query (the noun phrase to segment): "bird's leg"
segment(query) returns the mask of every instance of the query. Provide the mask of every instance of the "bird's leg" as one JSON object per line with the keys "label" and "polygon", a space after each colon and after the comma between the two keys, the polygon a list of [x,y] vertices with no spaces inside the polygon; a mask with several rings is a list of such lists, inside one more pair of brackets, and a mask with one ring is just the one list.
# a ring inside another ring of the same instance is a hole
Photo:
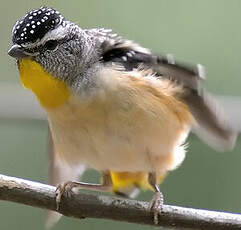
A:
{"label": "bird's leg", "polygon": [[161,213],[163,205],[164,199],[163,200],[163,195],[160,190],[159,187],[158,179],[157,177],[157,173],[149,173],[148,177],[148,181],[149,183],[153,188],[155,192],[155,193],[153,197],[149,204],[149,208],[152,213],[153,211],[154,217],[154,224],[158,225],[158,217],[159,213]]}
{"label": "bird's leg", "polygon": [[60,184],[57,186],[56,193],[57,194],[56,198],[57,210],[59,210],[59,208],[62,196],[65,192],[69,195],[70,194],[72,189],[78,187],[76,188],[83,189],[91,190],[93,191],[108,192],[112,190],[113,185],[110,173],[109,171],[105,171],[107,172],[102,172],[102,183],[100,184],[95,184],[80,182],[68,181],[62,184]]}

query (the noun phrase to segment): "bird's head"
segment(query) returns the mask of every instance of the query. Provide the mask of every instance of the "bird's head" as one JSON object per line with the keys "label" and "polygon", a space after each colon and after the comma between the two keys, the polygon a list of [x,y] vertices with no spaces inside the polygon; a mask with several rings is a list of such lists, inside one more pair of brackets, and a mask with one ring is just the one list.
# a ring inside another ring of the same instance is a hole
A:
{"label": "bird's head", "polygon": [[[93,72],[99,69],[101,54],[101,50],[107,33],[96,29],[88,30],[82,29],[74,23],[67,20],[55,9],[46,7],[33,10],[28,13],[15,24],[12,31],[12,45],[8,52],[9,55],[17,59],[22,82],[25,87],[31,89],[37,96],[44,107],[57,107],[65,101],[67,96],[62,99],[63,95],[70,95],[69,91],[83,88],[87,89],[96,82],[92,78]],[[56,98],[60,101],[56,103]]]}
{"label": "bird's head", "polygon": [[75,24],[67,20],[56,10],[52,8],[42,7],[38,9],[33,10],[26,14],[23,18],[16,22],[12,32],[12,45],[8,52],[10,56],[14,57],[18,60],[30,59],[40,64],[45,71],[62,80],[69,82],[73,81],[76,76],[79,76],[85,72],[93,63],[98,62],[99,56],[98,48],[100,43],[88,30],[84,30]]}

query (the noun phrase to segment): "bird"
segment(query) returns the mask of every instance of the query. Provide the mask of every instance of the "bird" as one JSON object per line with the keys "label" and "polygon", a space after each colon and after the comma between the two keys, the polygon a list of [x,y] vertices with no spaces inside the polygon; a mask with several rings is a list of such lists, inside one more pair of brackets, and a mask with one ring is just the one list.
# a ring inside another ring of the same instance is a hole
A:
{"label": "bird", "polygon": [[[153,214],[154,222],[158,224],[158,216],[162,209],[163,199],[159,186],[169,171],[176,169],[184,160],[187,147],[186,139],[192,130],[208,144],[221,151],[232,149],[236,141],[237,133],[230,125],[221,108],[212,96],[204,88],[205,70],[202,65],[192,65],[175,61],[172,55],[159,55],[140,45],[117,34],[110,29],[100,28],[85,29],[70,21],[54,8],[44,6],[40,8],[32,10],[15,23],[12,32],[12,42],[8,54],[16,59],[22,85],[34,93],[47,113],[50,132],[51,147],[50,162],[51,183],[58,185],[56,201],[60,209],[62,194],[70,192],[74,188],[94,190],[104,192],[113,192],[121,196],[135,197],[140,189],[152,189],[154,194],[149,206],[150,210]],[[91,184],[78,181],[79,177],[88,167],[99,172],[102,178],[102,184]]]}

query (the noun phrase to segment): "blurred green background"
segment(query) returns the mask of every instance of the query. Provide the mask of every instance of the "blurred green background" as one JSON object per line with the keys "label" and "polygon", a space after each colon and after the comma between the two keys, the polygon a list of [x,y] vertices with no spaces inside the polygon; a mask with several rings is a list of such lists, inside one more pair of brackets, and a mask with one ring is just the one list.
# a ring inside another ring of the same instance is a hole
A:
{"label": "blurred green background", "polygon": [[[168,0],[151,1],[129,0],[116,1],[112,0],[91,0],[87,1],[61,0],[44,1],[36,0],[11,0],[5,1],[1,0],[0,15],[0,85],[6,82],[21,85],[14,60],[7,55],[7,51],[11,43],[11,32],[13,24],[28,11],[43,5],[51,6],[56,8],[69,19],[77,23],[82,27],[102,27],[111,28],[118,33],[140,43],[156,52],[174,54],[177,59],[193,63],[202,63],[208,71],[206,86],[212,92],[223,95],[241,95],[241,0],[204,0],[200,1],[194,0],[184,0],[180,1]],[[228,153],[217,153],[203,143],[192,134],[189,138],[189,150],[185,161],[179,169],[171,173],[161,187],[165,197],[165,202],[169,204],[206,209],[223,210],[230,212],[241,212],[241,183],[240,179],[241,169],[241,143],[240,138],[234,150]],[[47,125],[45,121],[10,119],[0,119],[0,173],[45,182],[47,181],[48,164],[47,159]],[[44,229],[44,223],[45,211],[39,209],[1,201],[0,206],[0,229]],[[79,220],[63,217],[53,229],[124,229],[150,229],[148,227],[102,220],[89,219]],[[152,192],[144,192],[137,198],[145,200],[151,200]],[[83,178],[87,180],[96,180],[96,173],[90,172]]]}

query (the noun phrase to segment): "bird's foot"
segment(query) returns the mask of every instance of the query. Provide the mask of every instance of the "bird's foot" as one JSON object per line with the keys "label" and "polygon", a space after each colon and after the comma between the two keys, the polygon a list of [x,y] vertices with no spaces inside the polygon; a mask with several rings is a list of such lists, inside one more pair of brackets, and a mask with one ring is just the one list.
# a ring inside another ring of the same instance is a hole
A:
{"label": "bird's foot", "polygon": [[76,186],[75,182],[68,181],[68,182],[63,183],[58,185],[56,189],[56,206],[57,208],[55,209],[59,210],[60,206],[60,203],[63,195],[65,192],[67,196],[70,197],[72,193],[72,189]]}
{"label": "bird's foot", "polygon": [[154,224],[157,225],[158,225],[159,219],[159,215],[162,211],[164,201],[163,194],[160,192],[156,192],[153,197],[149,204],[149,209],[154,215]]}

